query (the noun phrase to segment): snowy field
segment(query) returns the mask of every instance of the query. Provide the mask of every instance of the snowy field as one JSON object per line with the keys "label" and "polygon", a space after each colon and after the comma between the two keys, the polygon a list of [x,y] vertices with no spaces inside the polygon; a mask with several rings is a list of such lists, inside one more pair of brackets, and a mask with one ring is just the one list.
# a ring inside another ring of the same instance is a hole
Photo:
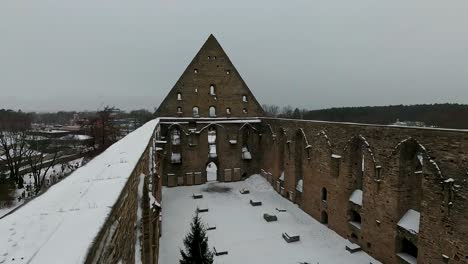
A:
{"label": "snowy field", "polygon": [[[58,180],[57,176],[59,173],[64,176],[67,175],[76,169],[82,166],[83,158],[80,158],[67,162],[54,165],[50,168],[45,176],[46,182],[46,188],[53,184]],[[26,189],[17,189],[13,197],[15,197],[13,204],[7,207],[0,207],[0,218],[7,214],[21,205],[25,202],[25,199],[18,200],[18,197],[22,196]],[[24,186],[28,185],[28,184],[32,186],[34,183],[34,179],[31,173],[27,173],[29,174],[23,175]],[[55,179],[51,181],[51,177]]]}
{"label": "snowy field", "polygon": [[130,175],[147,145],[159,120],[155,119],[147,123],[110,147],[101,154],[52,187],[48,191],[32,200],[11,214],[0,219],[0,263],[83,263],[85,259],[90,246],[108,217],[112,207],[116,202]]}
{"label": "snowy field", "polygon": [[[215,264],[260,264],[267,263],[271,264],[300,263],[323,264],[359,264],[380,263],[364,252],[359,252],[352,254],[344,249],[349,242],[305,213],[292,203],[277,194],[267,182],[259,175],[253,175],[244,182],[224,183],[213,182],[202,185],[170,188],[163,188],[162,206],[163,210],[162,221],[162,235],[160,239],[160,248],[159,263],[177,263],[180,256],[179,249],[183,248],[183,239],[189,230],[189,225],[196,208],[208,208],[209,212],[199,213],[203,221],[207,226],[216,226],[216,229],[207,231],[210,248],[216,247],[217,251],[228,251],[228,255],[215,256]],[[286,243],[280,235],[284,232],[300,235],[300,242]],[[278,218],[277,222],[266,222],[263,218],[264,213],[275,214]],[[263,202],[262,206],[252,207],[249,202],[251,199]],[[192,193],[203,193],[203,199],[192,199]],[[244,188],[248,188],[251,194],[242,194],[238,191]],[[275,209],[286,209],[286,212],[279,212]]]}

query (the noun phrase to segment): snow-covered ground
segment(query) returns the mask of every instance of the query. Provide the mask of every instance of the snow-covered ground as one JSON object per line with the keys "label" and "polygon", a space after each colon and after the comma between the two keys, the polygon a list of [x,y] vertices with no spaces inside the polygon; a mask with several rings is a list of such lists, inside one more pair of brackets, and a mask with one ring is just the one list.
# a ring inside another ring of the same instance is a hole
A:
{"label": "snow-covered ground", "polygon": [[[49,186],[53,184],[57,181],[59,176],[65,176],[67,175],[76,169],[82,166],[83,158],[79,158],[68,162],[57,164],[50,168],[45,176],[46,181],[46,185]],[[28,191],[24,188],[22,189],[18,189],[13,196],[15,199],[11,205],[7,207],[0,207],[0,218],[7,214],[25,202],[25,199],[18,200],[18,197],[23,197],[23,193]],[[27,173],[29,174],[23,175],[24,182],[24,186],[31,185],[31,187],[34,183],[34,179],[31,173]],[[29,197],[26,194],[25,197]]]}
{"label": "snow-covered ground", "polygon": [[159,120],[155,119],[147,123],[110,147],[104,152],[60,182],[52,186],[47,192],[31,201],[13,213],[0,220],[0,263],[83,263],[89,248],[108,216],[112,207],[116,202],[131,173],[145,149]]}
{"label": "snow-covered ground", "polygon": [[[163,188],[162,205],[162,235],[160,239],[160,248],[159,263],[177,263],[180,256],[179,249],[183,248],[183,238],[189,230],[189,225],[196,208],[209,208],[208,212],[199,214],[207,226],[216,226],[216,229],[207,231],[210,248],[216,247],[217,251],[228,251],[228,255],[215,256],[215,263],[221,264],[300,263],[306,262],[313,264],[357,264],[380,263],[364,252],[350,253],[344,249],[349,242],[305,213],[292,203],[277,194],[261,175],[253,175],[245,181],[229,183],[208,183],[203,185],[168,188]],[[286,243],[281,236],[283,232],[300,235],[300,242]],[[277,222],[266,222],[263,218],[264,213],[275,214],[278,218]],[[253,207],[249,204],[250,199],[263,202],[262,206]],[[203,193],[203,199],[193,199],[192,193]],[[244,188],[248,188],[251,194],[242,194],[238,191]],[[286,209],[286,212],[279,212],[275,209]]]}

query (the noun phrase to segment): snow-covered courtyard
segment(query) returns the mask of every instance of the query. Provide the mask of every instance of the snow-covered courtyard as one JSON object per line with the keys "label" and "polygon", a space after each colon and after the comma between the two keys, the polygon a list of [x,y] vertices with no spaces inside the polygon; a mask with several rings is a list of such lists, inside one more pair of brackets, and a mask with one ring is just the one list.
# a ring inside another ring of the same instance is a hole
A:
{"label": "snow-covered courtyard", "polygon": [[[215,263],[231,264],[290,263],[333,264],[356,264],[381,263],[363,252],[350,253],[344,249],[349,242],[305,213],[294,204],[277,194],[261,175],[253,175],[243,182],[223,183],[213,182],[202,185],[170,188],[163,188],[162,205],[162,235],[160,239],[160,246],[159,263],[177,263],[180,256],[180,251],[183,247],[183,239],[190,228],[190,223],[197,208],[207,208],[208,212],[199,213],[206,226],[217,228],[207,231],[210,248],[216,247],[217,252],[228,251],[227,255],[215,256]],[[300,241],[287,244],[282,237],[283,232],[300,235]],[[275,222],[266,222],[263,217],[264,213],[274,214],[279,219]],[[261,201],[262,206],[250,206],[250,200]],[[200,199],[192,198],[194,193],[201,193],[204,197]],[[250,194],[241,194],[240,190],[249,188]],[[276,209],[287,210],[281,213]]]}

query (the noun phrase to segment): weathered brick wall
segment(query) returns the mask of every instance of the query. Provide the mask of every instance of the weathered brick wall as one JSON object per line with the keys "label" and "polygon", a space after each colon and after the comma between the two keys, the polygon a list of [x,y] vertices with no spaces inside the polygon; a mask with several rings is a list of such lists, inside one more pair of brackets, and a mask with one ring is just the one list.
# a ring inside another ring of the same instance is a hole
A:
{"label": "weathered brick wall", "polygon": [[[121,263],[135,263],[135,245],[138,227],[141,231],[142,250],[141,254],[143,263],[157,263],[159,236],[159,216],[160,208],[150,209],[149,198],[148,192],[152,191],[158,202],[161,201],[161,180],[157,172],[153,173],[150,159],[155,159],[154,164],[161,163],[155,151],[155,145],[153,139],[151,139],[145,151],[140,158],[138,163],[130,176],[117,201],[97,237],[91,246],[85,263]],[[145,174],[144,178],[142,208],[142,225],[137,225],[137,211],[139,206],[138,195],[138,186],[140,182],[140,175]]]}
{"label": "weathered brick wall", "polygon": [[[468,133],[461,131],[373,126],[292,120],[271,119],[265,118],[263,122],[263,133],[261,145],[265,146],[263,169],[272,173],[274,186],[284,170],[285,178],[283,184],[286,193],[295,192],[294,200],[300,205],[303,210],[318,220],[323,220],[323,213],[327,214],[328,226],[342,236],[348,238],[358,244],[370,254],[385,263],[401,263],[396,254],[401,248],[399,240],[406,235],[397,227],[397,223],[408,209],[415,209],[421,213],[420,229],[419,234],[411,238],[418,248],[418,263],[444,263],[443,254],[449,257],[449,263],[468,263],[468,213],[467,209],[468,187],[467,183],[468,159]],[[350,194],[358,188],[363,190],[363,203],[361,207],[349,202]],[[415,157],[416,153],[424,153],[424,159],[421,173],[416,173],[411,159]],[[351,210],[355,210],[362,217],[361,230],[349,224]],[[299,176],[304,180],[303,192],[299,194],[295,188]],[[327,199],[323,202],[321,195],[323,187],[327,189]],[[362,173],[362,160],[364,156],[364,173]]]}
{"label": "weathered brick wall", "polygon": [[[209,162],[213,162],[217,165],[218,181],[233,181],[240,180],[242,176],[250,175],[258,172],[262,161],[263,152],[259,128],[259,123],[247,124],[245,122],[233,123],[225,123],[213,121],[202,121],[198,120],[197,122],[185,123],[175,123],[167,122],[162,125],[162,133],[166,143],[160,145],[164,150],[164,167],[163,184],[169,186],[200,184],[207,182],[207,176],[206,167]],[[208,139],[208,132],[210,128],[216,130],[216,143],[217,157],[211,159],[208,155],[209,148]],[[180,130],[180,145],[174,146],[171,142],[171,131],[175,129]],[[252,156],[252,160],[246,160],[242,159],[242,147],[247,145]],[[181,163],[175,164],[171,163],[171,156],[174,151],[181,154]],[[225,178],[226,170],[231,171],[231,178]],[[200,180],[196,180],[195,173],[201,173]]]}

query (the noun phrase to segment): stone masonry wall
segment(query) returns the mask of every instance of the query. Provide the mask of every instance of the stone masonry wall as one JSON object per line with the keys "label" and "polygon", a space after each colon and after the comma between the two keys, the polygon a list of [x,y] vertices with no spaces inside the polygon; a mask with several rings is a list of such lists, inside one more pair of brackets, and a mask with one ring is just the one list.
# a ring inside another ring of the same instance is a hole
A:
{"label": "stone masonry wall", "polygon": [[[264,146],[263,169],[272,175],[270,180],[273,186],[281,185],[284,189],[281,194],[297,203],[306,212],[316,219],[325,223],[339,234],[358,244],[368,253],[384,263],[406,263],[395,254],[404,251],[401,241],[405,238],[414,243],[418,249],[418,263],[468,263],[468,187],[467,183],[468,161],[468,132],[461,131],[360,125],[294,120],[268,119],[264,118],[260,145]],[[396,225],[409,208],[421,213],[419,234],[410,234]],[[357,188],[363,191],[362,205],[357,205],[349,201],[350,196]],[[357,213],[361,217],[360,229],[351,223],[355,217],[352,212]],[[300,193],[296,188],[298,179],[303,179],[303,189]],[[326,188],[326,198],[323,200],[323,193]],[[284,181],[279,180],[284,172]],[[419,157],[422,161],[422,167],[419,162]]]}
{"label": "stone masonry wall", "polygon": [[[152,264],[157,262],[157,255],[159,240],[159,217],[160,207],[154,207],[156,210],[151,210],[149,193],[150,189],[159,202],[160,199],[161,184],[153,164],[160,162],[156,155],[154,139],[151,139],[146,149],[123,189],[117,202],[113,207],[111,212],[94,242],[91,246],[85,263],[121,263],[135,263],[135,242],[137,238],[137,227],[141,230],[140,242],[142,240],[141,251],[142,262]],[[143,209],[143,216],[140,225],[137,220],[137,211],[139,206],[138,195],[138,187],[142,173],[144,176],[143,200],[141,205]]]}
{"label": "stone masonry wall", "polygon": [[[250,123],[241,121],[237,123],[224,123],[220,121],[199,121],[181,122],[168,122],[162,124],[162,135],[165,143],[158,145],[163,148],[164,162],[163,185],[171,186],[201,184],[207,182],[207,174],[206,169],[208,163],[213,162],[217,165],[217,181],[236,181],[258,172],[262,161],[263,152],[260,140],[259,123]],[[211,129],[216,131],[216,157],[210,157],[209,152],[208,133]],[[180,141],[179,145],[174,145],[171,141],[171,132],[178,129],[180,136]],[[243,147],[247,147],[252,157],[250,160],[242,158],[242,151]],[[171,157],[172,153],[180,153],[181,157],[180,163],[175,163],[171,162]]]}

